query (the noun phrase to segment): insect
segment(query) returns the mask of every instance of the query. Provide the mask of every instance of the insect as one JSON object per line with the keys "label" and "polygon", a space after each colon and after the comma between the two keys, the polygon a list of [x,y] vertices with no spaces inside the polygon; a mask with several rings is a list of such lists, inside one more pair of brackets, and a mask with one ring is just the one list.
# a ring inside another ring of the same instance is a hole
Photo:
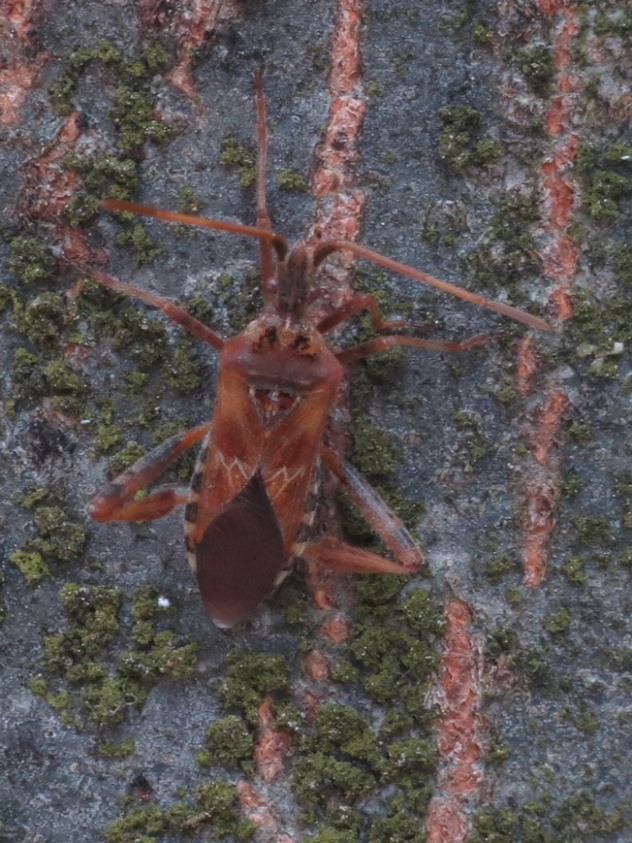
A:
{"label": "insect", "polygon": [[[384,320],[372,294],[358,293],[323,317],[314,317],[314,304],[318,296],[317,270],[332,253],[346,251],[542,331],[549,328],[543,320],[503,303],[495,302],[449,284],[349,241],[322,240],[313,246],[302,240],[290,247],[285,238],[274,231],[267,212],[265,180],[267,145],[266,111],[261,74],[254,77],[257,124],[257,225],[250,226],[174,213],[110,198],[100,203],[107,211],[121,211],[258,238],[263,310],[241,333],[226,340],[170,300],[134,287],[93,268],[74,265],[104,286],[145,302],[221,353],[213,420],[172,437],[110,482],[88,505],[89,515],[98,522],[159,519],[177,506],[185,505],[184,535],[189,562],[198,579],[202,599],[215,624],[229,628],[249,617],[287,575],[297,559],[341,572],[410,574],[422,561],[422,554],[399,518],[390,511],[362,477],[327,444],[327,424],[348,364],[400,345],[446,352],[463,351],[488,340],[488,335],[478,335],[459,342],[436,341],[393,332],[407,327],[402,320]],[[393,556],[394,560],[357,548],[330,534],[315,535],[314,516],[320,472],[331,471]],[[335,327],[363,309],[369,313],[374,329],[391,332],[340,351],[330,347],[325,336]],[[139,500],[135,493],[152,484],[182,452],[202,443],[188,492],[169,487],[159,488]]]}

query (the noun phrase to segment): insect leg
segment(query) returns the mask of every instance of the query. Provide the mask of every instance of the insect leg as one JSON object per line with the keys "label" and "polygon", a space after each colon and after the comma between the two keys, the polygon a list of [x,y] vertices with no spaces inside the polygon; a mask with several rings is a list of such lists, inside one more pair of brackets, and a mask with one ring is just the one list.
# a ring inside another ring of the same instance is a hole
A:
{"label": "insect leg", "polygon": [[[266,121],[266,107],[263,86],[262,74],[259,70],[255,75],[255,89],[257,125],[257,228],[272,231],[272,226],[267,209],[265,176],[266,178],[267,145],[268,141]],[[260,239],[260,258],[261,282],[264,300],[266,303],[270,301],[273,294],[272,283],[274,279],[274,267],[271,240]]]}
{"label": "insect leg", "polygon": [[377,337],[373,339],[342,350],[335,355],[342,364],[347,365],[372,355],[382,353],[396,346],[406,346],[448,353],[453,353],[465,351],[499,336],[501,332],[476,335],[461,341],[445,341],[414,337],[403,335],[392,335]]}
{"label": "insect leg", "polygon": [[210,429],[212,423],[208,422],[170,438],[141,458],[112,481],[92,499],[87,508],[88,513],[93,520],[101,522],[114,521],[141,521],[157,519],[165,515],[177,506],[187,502],[187,491],[169,487],[157,491],[140,500],[132,500],[133,496],[142,488],[153,482],[177,457],[204,438]]}
{"label": "insect leg", "polygon": [[140,300],[159,310],[170,319],[180,325],[191,334],[217,349],[221,349],[225,343],[220,336],[179,306],[169,299],[141,289],[114,278],[95,268],[82,264],[73,262],[71,265],[80,272],[85,274],[102,285],[112,290]]}
{"label": "insect leg", "polygon": [[[443,352],[460,352],[485,342],[498,334],[493,333],[477,335],[462,341],[445,341],[420,338],[404,335],[392,335],[377,337],[364,343],[341,350],[337,355],[340,362],[346,365],[368,356],[381,353],[397,346],[408,346]],[[385,320],[381,314],[377,300],[371,293],[355,295],[339,308],[322,320],[317,327],[321,333],[327,332],[356,313],[365,310],[369,313],[372,326],[377,330],[394,330],[409,327],[403,319]]]}
{"label": "insect leg", "polygon": [[[375,492],[367,481],[349,464],[341,460],[330,450],[322,448],[321,457],[325,465],[340,481],[344,490],[365,519],[397,560],[397,572],[408,572],[415,569],[423,563],[423,555],[402,521]],[[381,560],[391,566],[395,564],[387,560]],[[354,548],[354,552],[360,552]],[[375,554],[369,554],[372,558]]]}
{"label": "insect leg", "polygon": [[391,330],[406,327],[406,322],[400,319],[390,320],[385,320],[380,312],[379,305],[374,295],[369,293],[359,293],[354,295],[341,306],[319,322],[317,328],[320,333],[325,333],[358,312],[364,310],[368,311],[371,319],[372,326],[377,330]]}
{"label": "insect leg", "polygon": [[352,546],[339,539],[331,537],[326,537],[319,540],[308,542],[301,556],[309,563],[315,563],[339,573],[347,573],[360,574],[364,573],[379,574],[396,574],[400,575],[411,574],[417,569],[417,565],[407,566],[385,558],[369,551]]}

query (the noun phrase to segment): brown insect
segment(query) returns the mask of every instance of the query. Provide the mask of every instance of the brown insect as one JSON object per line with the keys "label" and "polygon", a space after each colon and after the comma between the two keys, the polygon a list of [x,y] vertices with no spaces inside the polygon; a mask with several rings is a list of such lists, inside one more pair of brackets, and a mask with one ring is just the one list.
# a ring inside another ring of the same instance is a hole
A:
{"label": "brown insect", "polygon": [[[186,504],[184,530],[188,557],[208,612],[218,626],[231,627],[251,615],[262,600],[282,582],[298,558],[342,572],[407,574],[422,562],[422,554],[404,526],[359,474],[328,446],[323,435],[348,364],[400,345],[446,352],[463,351],[487,340],[483,334],[458,342],[446,342],[391,333],[342,350],[330,349],[325,338],[329,331],[359,311],[368,310],[375,329],[391,331],[406,327],[401,320],[384,320],[372,294],[356,294],[320,320],[313,315],[318,289],[315,279],[319,266],[334,252],[346,251],[540,330],[549,330],[545,321],[506,304],[491,301],[347,241],[323,241],[312,247],[302,240],[290,247],[285,238],[273,231],[266,207],[265,175],[267,144],[265,105],[261,75],[256,76],[257,148],[257,227],[185,215],[118,200],[103,200],[103,208],[254,237],[259,240],[263,310],[242,332],[227,341],[171,301],[129,285],[90,267],[77,267],[104,286],[146,302],[221,353],[215,411],[211,421],[172,437],[109,483],[89,504],[88,512],[95,521],[139,521],[160,518],[179,505]],[[320,466],[335,475],[363,516],[383,541],[396,561],[353,547],[333,535],[314,535],[313,522]],[[136,500],[136,492],[153,482],[181,453],[202,442],[188,494],[169,486]]]}

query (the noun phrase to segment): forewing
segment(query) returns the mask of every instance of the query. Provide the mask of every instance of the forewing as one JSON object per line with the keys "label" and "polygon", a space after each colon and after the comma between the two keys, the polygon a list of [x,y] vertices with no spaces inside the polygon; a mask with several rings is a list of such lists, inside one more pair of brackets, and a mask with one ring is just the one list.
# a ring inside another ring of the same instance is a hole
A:
{"label": "forewing", "polygon": [[250,616],[259,604],[273,589],[284,562],[283,540],[277,519],[268,496],[260,471],[257,471],[244,487],[209,524],[195,547],[196,572],[203,601],[214,622],[221,627],[231,627]]}

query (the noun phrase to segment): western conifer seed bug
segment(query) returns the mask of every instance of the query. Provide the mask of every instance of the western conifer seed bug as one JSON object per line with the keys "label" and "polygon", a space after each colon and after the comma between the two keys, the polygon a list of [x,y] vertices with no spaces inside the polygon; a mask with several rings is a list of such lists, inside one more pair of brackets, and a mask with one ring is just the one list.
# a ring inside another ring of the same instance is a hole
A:
{"label": "western conifer seed bug", "polygon": [[[257,221],[254,227],[164,211],[133,203],[108,199],[100,203],[105,210],[124,212],[258,238],[264,310],[240,333],[226,340],[168,299],[134,287],[89,266],[73,265],[104,286],[145,302],[221,353],[213,420],[172,437],[110,482],[89,504],[88,513],[96,521],[140,521],[160,518],[179,505],[185,505],[184,535],[189,561],[197,576],[202,598],[213,621],[220,627],[231,627],[250,616],[261,602],[283,581],[298,558],[341,572],[407,574],[418,568],[423,556],[402,523],[351,466],[329,448],[323,436],[347,365],[399,345],[444,352],[464,351],[485,341],[489,335],[477,335],[462,341],[438,341],[392,332],[407,328],[403,320],[384,320],[372,294],[358,293],[321,319],[311,313],[318,294],[316,272],[331,253],[345,251],[539,330],[549,330],[546,322],[521,310],[459,288],[349,241],[323,240],[313,247],[303,240],[291,245],[273,230],[267,211],[265,182],[267,134],[262,76],[255,77],[257,128]],[[393,555],[395,561],[349,545],[333,535],[314,535],[313,521],[320,466],[335,475],[350,498]],[[391,332],[340,351],[329,347],[325,337],[330,330],[362,310],[368,311],[375,330]],[[189,491],[165,486],[138,500],[135,493],[154,482],[179,455],[200,442],[201,446]]]}

